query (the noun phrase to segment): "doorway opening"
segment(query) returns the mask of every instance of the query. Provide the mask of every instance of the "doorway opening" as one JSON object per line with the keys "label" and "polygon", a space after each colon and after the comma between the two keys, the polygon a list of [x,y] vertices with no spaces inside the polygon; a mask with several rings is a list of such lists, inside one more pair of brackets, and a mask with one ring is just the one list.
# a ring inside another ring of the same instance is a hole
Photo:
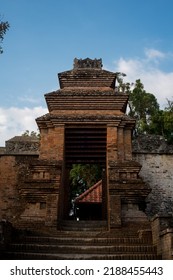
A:
{"label": "doorway opening", "polygon": [[106,186],[106,139],[107,135],[105,126],[96,126],[67,126],[65,129],[65,157],[64,180],[64,219],[73,220],[106,220],[107,191]]}
{"label": "doorway opening", "polygon": [[73,164],[69,174],[70,178],[70,205],[69,218],[77,220],[102,220],[102,166],[95,164]]}

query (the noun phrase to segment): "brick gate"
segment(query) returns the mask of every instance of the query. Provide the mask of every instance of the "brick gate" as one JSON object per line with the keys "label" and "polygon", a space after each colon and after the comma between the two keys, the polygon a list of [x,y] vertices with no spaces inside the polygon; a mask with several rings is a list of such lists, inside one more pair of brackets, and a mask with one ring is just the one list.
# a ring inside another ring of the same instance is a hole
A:
{"label": "brick gate", "polygon": [[68,219],[69,171],[72,164],[77,163],[82,163],[99,164],[102,168],[103,178],[102,189],[102,219],[107,223],[107,229],[120,227],[124,224],[129,223],[141,223],[146,222],[145,207],[145,199],[151,190],[142,180],[139,176],[139,172],[141,168],[140,164],[132,160],[132,131],[135,125],[135,120],[126,115],[126,111],[128,100],[128,94],[122,92],[118,92],[116,85],[116,78],[117,74],[106,70],[102,70],[102,59],[97,59],[92,60],[88,58],[86,59],[75,59],[73,69],[58,74],[60,89],[44,95],[49,112],[45,115],[36,119],[41,135],[39,158],[30,164],[27,178],[21,188],[21,195],[27,203],[27,210],[22,213],[21,220],[25,220],[29,216],[31,221],[35,219],[35,213],[32,208],[32,202],[40,203],[40,207],[37,212],[37,220],[47,227],[60,226],[64,220]]}

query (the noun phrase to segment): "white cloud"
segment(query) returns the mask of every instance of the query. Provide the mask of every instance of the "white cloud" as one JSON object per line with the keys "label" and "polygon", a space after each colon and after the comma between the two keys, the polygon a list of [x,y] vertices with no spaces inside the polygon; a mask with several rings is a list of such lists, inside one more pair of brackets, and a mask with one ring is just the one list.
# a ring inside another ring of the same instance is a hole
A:
{"label": "white cloud", "polygon": [[162,109],[167,105],[167,99],[172,100],[173,98],[173,72],[164,72],[161,68],[159,64],[152,60],[153,59],[157,58],[157,59],[161,58],[162,59],[166,58],[167,54],[165,54],[153,49],[149,50],[145,51],[146,56],[143,58],[139,58],[129,59],[121,58],[115,62],[115,68],[117,72],[122,72],[126,74],[124,81],[129,82],[135,82],[139,78],[144,85],[144,89],[149,92],[155,95],[159,104]]}
{"label": "white cloud", "polygon": [[30,102],[28,103],[37,104],[41,101],[38,99],[37,99],[34,97],[29,96],[25,95],[26,96],[21,96],[18,98],[20,102],[21,101],[26,103]]}
{"label": "white cloud", "polygon": [[0,108],[0,146],[5,146],[5,141],[15,136],[20,135],[27,130],[32,131],[37,131],[37,126],[35,120],[38,117],[43,115],[47,113],[47,109],[42,107],[26,108],[28,107],[24,108],[10,107],[12,108],[3,109],[5,108]]}
{"label": "white cloud", "polygon": [[161,59],[166,57],[166,54],[158,50],[154,49],[145,49],[145,54],[148,59],[152,60]]}

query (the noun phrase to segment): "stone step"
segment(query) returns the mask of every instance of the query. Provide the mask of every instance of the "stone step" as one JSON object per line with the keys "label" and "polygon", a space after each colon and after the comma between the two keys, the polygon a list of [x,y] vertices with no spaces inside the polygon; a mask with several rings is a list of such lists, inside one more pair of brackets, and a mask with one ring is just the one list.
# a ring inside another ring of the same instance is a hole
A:
{"label": "stone step", "polygon": [[[131,260],[135,259],[144,260],[159,259],[156,253],[156,248],[152,245],[152,241],[150,233],[150,230],[140,229],[140,235],[136,230],[134,226],[128,232],[126,228],[116,229],[109,231],[93,231],[79,230],[75,231],[69,230],[71,231],[55,230],[52,235],[50,230],[47,235],[39,234],[38,232],[28,231],[18,231],[12,243],[8,247],[4,256],[5,259],[44,259],[61,260],[65,259],[76,260],[84,259],[88,260],[93,259],[100,260],[104,259]],[[94,223],[88,222],[85,226],[87,227]],[[75,224],[70,221],[66,224]],[[104,226],[104,221],[99,224]]]}
{"label": "stone step", "polygon": [[66,245],[34,244],[11,244],[10,249],[11,250],[15,252],[22,252],[49,253],[64,253],[68,254],[72,252],[74,253],[72,254],[95,254],[93,253],[100,254],[110,254],[129,253],[139,253],[139,254],[143,253],[147,254],[148,253],[155,253],[156,251],[155,247],[150,245],[130,245],[132,246],[126,245],[127,246],[121,245],[101,245],[97,246],[85,245]]}
{"label": "stone step", "polygon": [[92,229],[84,230],[78,228],[77,230],[74,228],[69,230],[69,229],[63,230],[65,229],[58,230],[54,228],[51,228],[53,229],[43,231],[43,232],[31,230],[23,230],[16,232],[16,236],[20,236],[18,235],[25,236],[35,236],[54,237],[64,237],[75,238],[88,237],[92,238],[105,237],[128,238],[126,237],[133,238],[137,238],[139,237],[139,233],[137,231],[133,231],[121,230],[122,231],[116,230],[110,231],[106,230],[102,230],[98,229],[93,230],[93,227]]}
{"label": "stone step", "polygon": [[71,233],[70,237],[68,234],[64,236],[64,232],[62,232],[60,236],[55,237],[47,236],[20,236],[11,244],[9,245],[4,259],[57,259],[61,260],[66,259],[87,259],[85,260],[95,259],[99,260],[104,259],[125,259],[129,259],[133,260],[138,259],[157,259],[156,249],[151,243],[150,239],[131,237],[103,237],[93,236],[88,233],[88,237],[81,235],[76,237],[75,232],[69,232]]}
{"label": "stone step", "polygon": [[142,238],[130,237],[123,238],[123,237],[118,238],[96,237],[81,237],[83,236],[78,237],[74,236],[67,237],[62,236],[58,237],[34,236],[24,236],[26,237],[21,237],[16,239],[17,242],[23,243],[30,244],[28,243],[41,244],[82,244],[93,245],[91,244],[101,245],[105,244],[106,245],[112,244],[119,245],[123,244],[126,245],[143,244],[147,244],[145,245],[151,244],[150,240]]}
{"label": "stone step", "polygon": [[48,232],[47,235],[56,237],[63,236],[82,237],[112,237],[110,236],[115,237],[137,237],[140,235],[135,231],[121,231],[117,230],[109,232],[108,230],[102,229],[97,229],[93,230],[93,228],[86,230],[87,229],[82,230],[78,228],[77,231],[74,227],[73,229],[73,231],[71,227],[70,231],[69,229],[64,229],[60,231]]}
{"label": "stone step", "polygon": [[144,254],[138,253],[134,253],[128,254],[130,253],[122,254],[75,254],[69,253],[71,254],[62,254],[42,253],[36,253],[16,252],[8,252],[7,256],[6,254],[6,259],[9,259],[14,260],[12,259],[19,260],[23,259],[26,260],[153,260],[160,259],[156,254],[150,253],[142,253]]}
{"label": "stone step", "polygon": [[67,220],[66,220],[61,223],[61,229],[64,231],[93,231],[91,232],[98,231],[106,231],[107,229],[107,222],[105,221],[96,220],[90,221],[86,221],[82,220],[78,221],[72,220],[73,221]]}

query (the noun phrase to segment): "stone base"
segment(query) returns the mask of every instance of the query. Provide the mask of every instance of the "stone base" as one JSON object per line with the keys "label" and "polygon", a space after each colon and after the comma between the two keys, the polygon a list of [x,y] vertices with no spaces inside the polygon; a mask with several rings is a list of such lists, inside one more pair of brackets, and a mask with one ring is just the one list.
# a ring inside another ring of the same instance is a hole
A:
{"label": "stone base", "polygon": [[144,222],[148,222],[148,219],[146,215],[143,211],[138,210],[134,210],[130,209],[132,210],[122,211],[122,222],[136,222],[134,223],[141,222],[139,223]]}

